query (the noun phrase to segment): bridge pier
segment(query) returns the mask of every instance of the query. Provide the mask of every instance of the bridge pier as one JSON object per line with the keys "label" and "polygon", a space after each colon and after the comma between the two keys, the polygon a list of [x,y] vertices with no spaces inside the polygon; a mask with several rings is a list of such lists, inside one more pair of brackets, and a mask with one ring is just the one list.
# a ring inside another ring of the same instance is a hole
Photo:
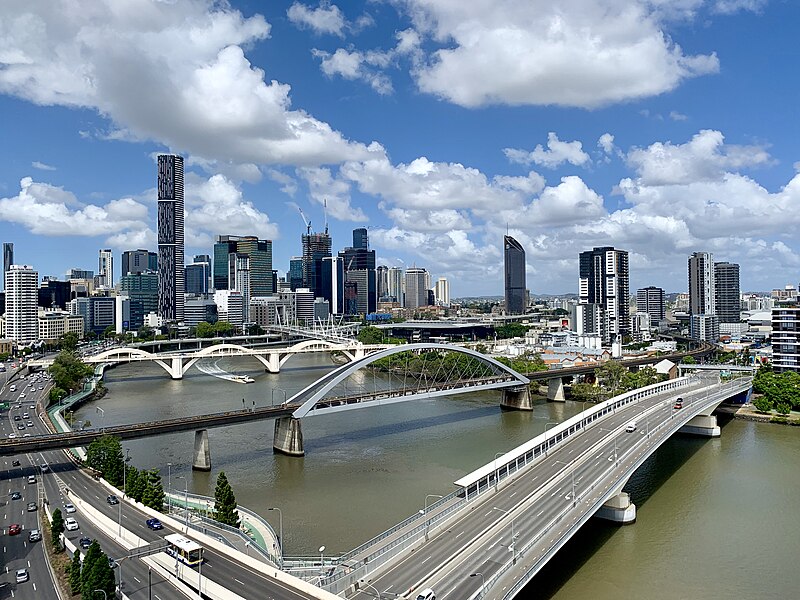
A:
{"label": "bridge pier", "polygon": [[526,385],[521,387],[503,388],[503,392],[501,402],[501,409],[508,410],[532,411],[533,409],[529,386]]}
{"label": "bridge pier", "polygon": [[548,390],[547,397],[548,401],[561,402],[565,402],[565,398],[563,380],[561,377],[557,377],[548,379]]}
{"label": "bridge pier", "polygon": [[276,374],[280,372],[280,355],[277,353],[270,353],[267,361],[261,361],[265,364],[267,372]]}
{"label": "bridge pier", "polygon": [[204,471],[211,471],[211,462],[209,442],[207,429],[202,429],[195,431],[194,454],[192,468],[193,470]]}
{"label": "bridge pier", "polygon": [[622,524],[630,524],[635,522],[636,518],[636,506],[630,500],[629,493],[621,492],[610,498],[595,514],[596,517]]}
{"label": "bridge pier", "polygon": [[184,371],[183,366],[183,359],[180,357],[176,357],[171,360],[170,376],[173,380],[179,380],[183,378]]}
{"label": "bridge pier", "polygon": [[275,420],[273,448],[274,452],[285,454],[291,456],[304,456],[303,438],[300,420],[293,417],[282,417]]}
{"label": "bridge pier", "polygon": [[716,415],[703,415],[702,414],[694,417],[685,425],[679,429],[679,433],[683,433],[707,437],[719,437],[721,434],[720,428],[717,423]]}

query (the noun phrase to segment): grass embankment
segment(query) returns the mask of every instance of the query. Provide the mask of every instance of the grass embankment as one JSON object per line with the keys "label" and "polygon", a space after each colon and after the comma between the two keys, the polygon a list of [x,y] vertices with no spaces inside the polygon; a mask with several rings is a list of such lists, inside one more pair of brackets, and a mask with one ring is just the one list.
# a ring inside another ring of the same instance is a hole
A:
{"label": "grass embankment", "polygon": [[72,597],[68,580],[68,570],[71,562],[68,554],[62,547],[57,550],[53,547],[50,523],[44,510],[40,508],[41,514],[41,523],[42,539],[41,543],[45,544],[45,550],[46,558],[50,564],[56,579],[56,583],[61,591],[61,597],[68,598]]}

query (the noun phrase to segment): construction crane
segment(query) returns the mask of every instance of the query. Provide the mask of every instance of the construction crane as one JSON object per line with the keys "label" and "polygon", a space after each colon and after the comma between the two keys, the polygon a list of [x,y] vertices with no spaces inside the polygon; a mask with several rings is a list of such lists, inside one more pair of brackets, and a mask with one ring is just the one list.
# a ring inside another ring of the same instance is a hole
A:
{"label": "construction crane", "polygon": [[[310,235],[311,233],[311,223],[305,216],[301,208],[299,207],[298,206],[298,210],[307,230],[307,234]],[[327,231],[327,226],[326,229]]]}

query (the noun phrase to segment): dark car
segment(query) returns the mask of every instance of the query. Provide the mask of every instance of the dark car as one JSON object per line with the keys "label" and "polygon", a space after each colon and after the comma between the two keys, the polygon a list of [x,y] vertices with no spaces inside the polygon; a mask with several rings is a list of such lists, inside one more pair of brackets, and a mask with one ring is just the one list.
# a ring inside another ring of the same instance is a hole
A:
{"label": "dark car", "polygon": [[16,535],[21,533],[22,529],[21,525],[16,523],[15,524],[11,524],[9,527],[8,534],[11,535]]}
{"label": "dark car", "polygon": [[20,461],[18,460],[13,460],[12,462],[12,466],[15,467],[19,467],[20,465]]}
{"label": "dark car", "polygon": [[87,537],[83,537],[79,539],[79,544],[82,549],[86,550],[91,546],[92,542],[93,541],[89,538]]}
{"label": "dark car", "polygon": [[109,556],[108,561],[109,567],[112,569],[116,568],[118,566],[116,560],[110,557]]}
{"label": "dark car", "polygon": [[159,530],[163,529],[163,526],[159,519],[155,518],[151,518],[146,521],[146,524],[150,529],[155,530]]}
{"label": "dark car", "polygon": [[12,492],[10,495],[11,500],[17,500],[21,499],[21,495],[20,492],[14,491],[16,492]]}
{"label": "dark car", "polygon": [[107,503],[110,505],[117,505],[119,502],[117,496],[112,494],[107,497]]}

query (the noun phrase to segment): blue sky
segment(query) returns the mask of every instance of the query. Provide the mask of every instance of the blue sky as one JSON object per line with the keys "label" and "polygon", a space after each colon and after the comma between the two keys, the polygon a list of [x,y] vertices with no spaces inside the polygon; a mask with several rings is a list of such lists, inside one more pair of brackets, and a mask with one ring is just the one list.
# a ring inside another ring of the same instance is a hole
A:
{"label": "blue sky", "polygon": [[352,228],[367,225],[379,263],[395,266],[417,265],[451,280],[452,296],[502,294],[502,236],[507,228],[527,249],[528,286],[535,294],[576,292],[579,251],[608,244],[631,252],[631,289],[655,284],[671,291],[686,291],[686,258],[692,251],[711,251],[716,259],[741,263],[742,290],[765,290],[799,282],[800,185],[798,51],[790,24],[800,22],[800,4],[787,0],[372,0],[366,2],[135,0],[37,1],[5,0],[0,7],[0,240],[15,242],[16,262],[34,265],[42,275],[62,275],[71,267],[97,269],[97,249],[113,247],[117,271],[122,250],[155,247],[155,154],[174,151],[186,157],[186,256],[210,252],[215,234],[256,234],[273,240],[274,267],[285,272],[290,257],[300,253],[301,207],[317,231],[324,226],[322,202],[326,201],[335,251],[350,244]]}

